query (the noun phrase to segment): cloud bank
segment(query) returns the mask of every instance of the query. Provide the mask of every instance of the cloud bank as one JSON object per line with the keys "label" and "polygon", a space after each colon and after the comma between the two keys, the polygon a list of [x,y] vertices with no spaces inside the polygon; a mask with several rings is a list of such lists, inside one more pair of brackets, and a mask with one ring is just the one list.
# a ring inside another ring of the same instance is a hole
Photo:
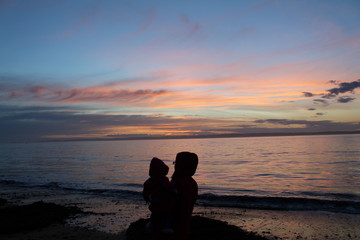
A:
{"label": "cloud bank", "polygon": [[355,94],[355,90],[360,87],[360,79],[357,80],[352,82],[341,82],[333,80],[332,80],[328,82],[339,86],[337,87],[326,90],[326,93],[320,94],[315,94],[311,92],[302,92],[303,96],[307,98],[310,98],[316,96],[322,96],[320,97],[324,99],[316,99],[312,101],[315,103],[322,103],[325,105],[329,105],[329,101],[326,101],[329,100],[334,99],[339,103],[348,103],[353,101],[357,99],[354,97],[344,96],[340,96],[339,98],[339,95],[347,93]]}
{"label": "cloud bank", "polygon": [[354,131],[360,129],[360,122],[355,122],[344,123],[329,121],[314,121],[282,119],[261,119],[250,121],[244,121],[194,116],[176,116],[157,114],[110,114],[106,113],[86,114],[82,113],[84,109],[80,109],[65,107],[20,107],[0,105],[0,141],[26,141],[60,139],[87,139],[91,138],[100,139],[107,139],[115,137],[134,137],[143,136],[190,135],[242,134],[253,133],[274,133],[318,131]]}
{"label": "cloud bank", "polygon": [[333,88],[326,91],[330,92],[328,93],[334,95],[338,95],[342,93],[346,93],[349,92],[353,93],[356,88],[360,88],[360,79],[356,80],[358,81],[348,82],[338,83],[339,87],[335,88]]}

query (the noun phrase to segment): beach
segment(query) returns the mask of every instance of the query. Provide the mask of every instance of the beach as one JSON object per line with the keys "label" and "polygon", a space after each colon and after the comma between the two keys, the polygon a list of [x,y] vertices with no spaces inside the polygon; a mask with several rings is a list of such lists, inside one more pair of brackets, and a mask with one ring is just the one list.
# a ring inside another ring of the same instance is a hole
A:
{"label": "beach", "polygon": [[[0,198],[7,200],[7,205],[26,205],[41,201],[68,207],[77,207],[83,212],[71,216],[63,223],[57,223],[38,229],[2,234],[0,239],[98,239],[126,239],[126,231],[130,224],[140,219],[149,217],[149,212],[146,205],[140,196],[128,196],[116,197],[102,193],[88,193],[72,191],[56,188],[30,187],[2,184],[0,189]],[[223,221],[249,232],[254,232],[269,239],[360,239],[360,216],[356,214],[333,213],[316,211],[281,211],[237,208],[215,207],[196,205],[194,209],[193,215]]]}

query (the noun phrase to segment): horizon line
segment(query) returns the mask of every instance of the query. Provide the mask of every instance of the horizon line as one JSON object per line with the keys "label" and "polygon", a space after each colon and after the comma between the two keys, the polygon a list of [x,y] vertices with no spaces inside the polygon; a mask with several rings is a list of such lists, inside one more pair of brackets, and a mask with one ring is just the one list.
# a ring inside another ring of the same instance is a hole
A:
{"label": "horizon line", "polygon": [[[235,138],[258,137],[271,137],[294,136],[301,136],[324,135],[345,135],[360,134],[360,130],[355,131],[328,131],[306,132],[286,132],[282,133],[278,132],[262,133],[253,133],[231,134],[218,134],[196,135],[158,135],[136,136],[129,136],[129,135],[122,137],[113,137],[85,138],[72,138],[40,140],[33,142],[56,142],[79,141],[108,141],[131,140],[160,140],[183,139],[195,139],[218,138]],[[21,143],[20,141],[18,142],[11,142],[14,143]],[[25,142],[31,142],[30,140]]]}

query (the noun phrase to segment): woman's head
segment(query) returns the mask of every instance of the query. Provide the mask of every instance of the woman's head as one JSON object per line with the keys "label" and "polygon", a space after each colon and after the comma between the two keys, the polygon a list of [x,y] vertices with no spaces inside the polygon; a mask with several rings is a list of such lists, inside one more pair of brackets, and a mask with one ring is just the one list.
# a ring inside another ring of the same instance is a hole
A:
{"label": "woman's head", "polygon": [[198,162],[198,157],[195,153],[187,152],[181,152],[177,154],[175,162],[175,169],[174,176],[178,177],[183,176],[193,176],[195,173],[197,168]]}

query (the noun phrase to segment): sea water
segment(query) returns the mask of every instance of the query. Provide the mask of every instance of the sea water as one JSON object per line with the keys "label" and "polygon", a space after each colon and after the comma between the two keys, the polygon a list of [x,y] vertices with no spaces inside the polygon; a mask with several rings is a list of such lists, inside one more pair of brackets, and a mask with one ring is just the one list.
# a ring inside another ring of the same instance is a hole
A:
{"label": "sea water", "polygon": [[162,159],[170,167],[169,178],[173,172],[173,162],[177,153],[183,151],[195,152],[199,157],[199,165],[195,177],[199,187],[199,202],[203,204],[272,209],[303,210],[320,210],[351,213],[360,213],[360,135],[320,135],[316,136],[302,136],[188,139],[144,140],[94,141],[45,142],[29,143],[0,143],[0,180],[2,184],[14,184],[30,186],[56,187],[69,190],[88,191],[103,194],[141,193],[143,182],[147,179],[150,160],[154,157]]}

